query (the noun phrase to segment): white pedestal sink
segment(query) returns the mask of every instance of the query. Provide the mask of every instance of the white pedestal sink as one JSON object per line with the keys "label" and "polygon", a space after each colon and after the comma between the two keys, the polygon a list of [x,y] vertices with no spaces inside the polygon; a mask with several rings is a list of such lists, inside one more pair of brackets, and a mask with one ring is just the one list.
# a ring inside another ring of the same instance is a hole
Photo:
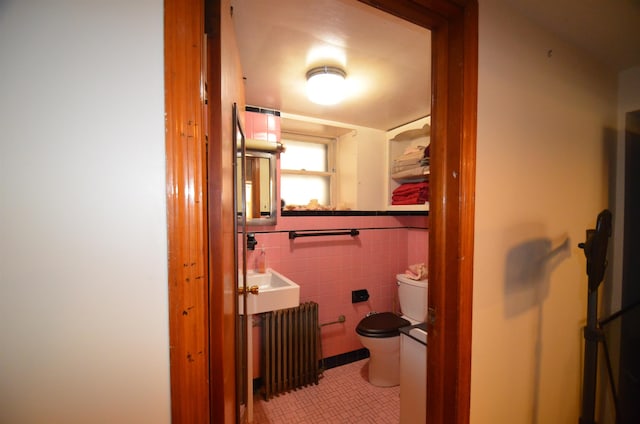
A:
{"label": "white pedestal sink", "polygon": [[[258,287],[258,294],[248,293],[247,298],[247,314],[250,315],[298,306],[300,297],[300,287],[290,279],[272,269],[268,268],[265,273],[259,273],[254,270],[247,271],[247,288],[254,286]],[[244,315],[244,310],[242,296],[238,296],[238,301],[239,313]],[[238,284],[242,287],[242,275]]]}
{"label": "white pedestal sink", "polygon": [[[248,358],[247,363],[247,384],[249,388],[246,409],[247,423],[253,423],[253,360],[252,356],[253,350],[252,336],[253,318],[254,314],[299,306],[300,292],[300,287],[290,279],[268,267],[265,273],[259,273],[254,270],[247,271],[247,289],[257,286],[257,293],[247,292],[247,317],[246,321]],[[244,314],[244,304],[242,295],[238,295],[239,314]],[[240,276],[239,287],[242,287],[242,276]]]}

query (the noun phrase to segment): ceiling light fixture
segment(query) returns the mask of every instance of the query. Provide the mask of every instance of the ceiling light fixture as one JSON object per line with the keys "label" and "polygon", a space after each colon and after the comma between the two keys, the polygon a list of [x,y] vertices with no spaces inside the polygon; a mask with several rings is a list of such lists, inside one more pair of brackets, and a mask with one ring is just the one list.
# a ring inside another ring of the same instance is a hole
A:
{"label": "ceiling light fixture", "polygon": [[336,104],[344,98],[346,86],[345,81],[346,75],[345,71],[339,68],[330,66],[322,66],[313,68],[307,72],[306,76],[307,80],[307,96],[313,103],[324,105],[331,105]]}

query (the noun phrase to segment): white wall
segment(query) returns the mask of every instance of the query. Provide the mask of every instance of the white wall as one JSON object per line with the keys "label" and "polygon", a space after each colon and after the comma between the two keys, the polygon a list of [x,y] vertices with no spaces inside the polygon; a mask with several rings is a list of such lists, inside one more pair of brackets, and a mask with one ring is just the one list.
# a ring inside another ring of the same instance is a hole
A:
{"label": "white wall", "polygon": [[164,167],[163,76],[163,4],[161,0],[119,1],[108,0],[0,1],[0,205],[0,423],[165,423],[170,421],[167,296],[167,264]]}
{"label": "white wall", "polygon": [[582,327],[585,321],[587,281],[584,253],[576,245],[585,240],[585,229],[594,227],[597,213],[608,206],[608,136],[616,122],[616,76],[608,73],[567,44],[513,12],[505,0],[481,0],[479,28],[479,82],[472,361],[471,423],[576,423],[579,415],[582,366]]}
{"label": "white wall", "polygon": [[340,137],[337,144],[337,170],[339,174],[338,189],[338,207],[342,206],[354,210],[386,210],[386,196],[383,187],[387,185],[385,165],[387,144],[386,132],[370,128],[355,126],[348,126],[353,127],[352,131]]}

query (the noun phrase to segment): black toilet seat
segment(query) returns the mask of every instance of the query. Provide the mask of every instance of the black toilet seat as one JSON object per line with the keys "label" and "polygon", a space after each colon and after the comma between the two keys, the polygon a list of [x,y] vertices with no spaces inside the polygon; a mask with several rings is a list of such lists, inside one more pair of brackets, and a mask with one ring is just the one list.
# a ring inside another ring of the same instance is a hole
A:
{"label": "black toilet seat", "polygon": [[399,328],[411,325],[409,321],[391,312],[384,312],[371,315],[362,319],[356,328],[356,332],[364,337],[381,338],[385,338],[399,336]]}

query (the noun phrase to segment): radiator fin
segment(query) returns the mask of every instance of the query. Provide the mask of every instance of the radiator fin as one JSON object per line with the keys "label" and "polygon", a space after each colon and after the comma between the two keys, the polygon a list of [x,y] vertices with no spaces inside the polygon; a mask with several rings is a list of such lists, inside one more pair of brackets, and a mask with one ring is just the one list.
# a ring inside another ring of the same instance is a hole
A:
{"label": "radiator fin", "polygon": [[306,302],[297,307],[264,313],[263,331],[265,354],[263,355],[264,361],[264,396],[267,401],[276,395],[312,384],[318,384],[319,368],[319,341],[318,304],[314,302]]}

